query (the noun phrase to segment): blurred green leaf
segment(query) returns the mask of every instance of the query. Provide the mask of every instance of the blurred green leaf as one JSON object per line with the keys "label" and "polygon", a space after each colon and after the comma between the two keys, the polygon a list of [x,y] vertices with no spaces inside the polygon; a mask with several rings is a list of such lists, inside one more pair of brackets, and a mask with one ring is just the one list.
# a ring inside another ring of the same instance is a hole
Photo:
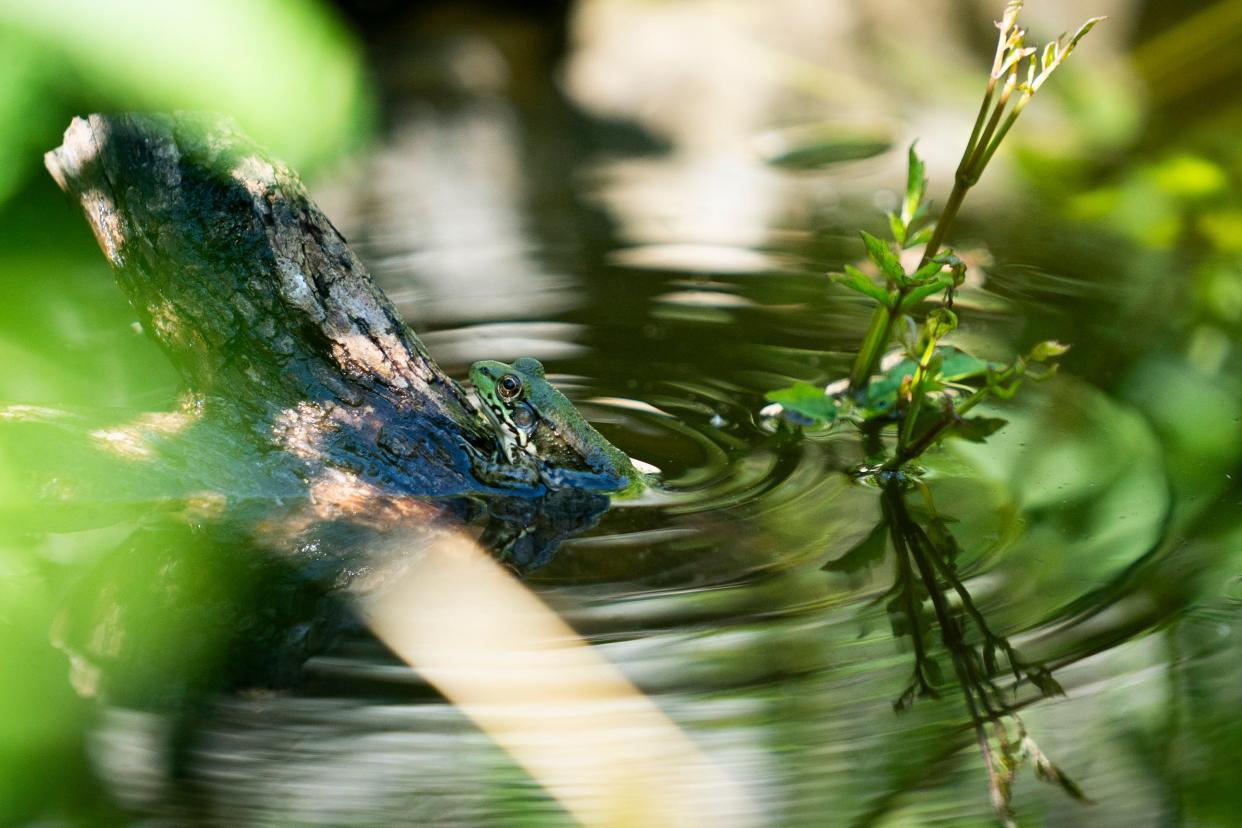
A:
{"label": "blurred green leaf", "polygon": [[999,76],[1003,76],[1009,73],[1018,62],[1036,53],[1037,49],[1034,47],[1026,47],[1012,50],[1011,50],[1005,58],[1002,64],[999,72]]}
{"label": "blurred green leaf", "polygon": [[864,125],[836,123],[821,123],[797,126],[765,133],[758,138],[756,143],[759,154],[767,164],[784,169],[797,170],[816,170],[844,162],[871,158],[888,151],[892,145],[891,130],[881,125]]}
{"label": "blurred green leaf", "polygon": [[866,248],[867,256],[880,270],[885,279],[895,284],[902,284],[905,280],[905,271],[895,253],[887,243],[864,231],[859,232]]}
{"label": "blurred green leaf", "polygon": [[768,400],[779,404],[786,409],[816,421],[831,422],[836,418],[837,410],[834,401],[825,394],[822,388],[798,381],[789,387],[768,392],[764,397]]}
{"label": "blurred green leaf", "polygon": [[932,225],[921,229],[912,235],[908,237],[905,246],[911,248],[926,244],[929,242],[934,232],[934,225]]}
{"label": "blurred green leaf", "polygon": [[0,204],[14,192],[25,176],[40,168],[35,161],[46,147],[36,146],[40,136],[57,127],[50,120],[59,116],[46,105],[53,82],[53,72],[44,50],[17,33],[0,26],[0,109]]}
{"label": "blurred green leaf", "polygon": [[937,340],[957,329],[957,315],[946,308],[935,308],[928,316],[924,324],[927,335]]}
{"label": "blurred green leaf", "polygon": [[952,563],[958,556],[961,550],[956,538],[948,528],[947,523],[955,519],[947,516],[937,515],[927,515],[925,529],[929,540],[934,548],[947,562]]}
{"label": "blurred green leaf", "polygon": [[[897,393],[902,383],[914,374],[916,366],[911,359],[903,359],[893,365],[869,384],[866,395],[857,408],[858,413],[865,419],[886,414],[896,402]],[[942,346],[936,349],[935,357],[938,362],[938,377],[929,379],[925,388],[930,391],[937,390],[943,385],[931,380],[936,379],[945,382],[957,382],[982,376],[988,371],[990,364],[952,346]]]}
{"label": "blurred green leaf", "polygon": [[939,256],[934,259],[920,266],[907,280],[913,284],[925,284],[936,278],[943,270],[945,266],[943,259]]}
{"label": "blurred green leaf", "polygon": [[910,618],[905,603],[904,596],[899,595],[886,604],[886,611],[892,634],[896,639],[909,635],[916,620]]}
{"label": "blurred green leaf", "polygon": [[891,308],[892,302],[892,297],[886,289],[872,281],[872,279],[852,265],[846,264],[843,273],[830,274],[830,278],[836,283],[874,299],[883,305]]}
{"label": "blurred green leaf", "polygon": [[1042,362],[1062,356],[1070,350],[1070,346],[1055,340],[1048,340],[1039,343],[1032,348],[1027,357],[1028,361],[1035,362]]}
{"label": "blurred green leaf", "polygon": [[985,442],[987,438],[1008,423],[1004,418],[978,416],[963,419],[952,429],[947,433],[951,436],[958,437],[973,442],[980,443]]}
{"label": "blurred green leaf", "polygon": [[275,155],[301,169],[336,157],[354,141],[370,116],[371,103],[362,58],[353,36],[322,4],[307,0],[268,0],[259,4],[240,0],[180,0],[163,4],[146,0],[111,0],[105,4],[85,0],[8,0],[0,5],[0,26],[39,49],[43,59],[71,71],[90,108],[98,110],[204,110],[229,113],[260,143],[268,145]]}
{"label": "blurred green leaf", "polygon": [[[908,150],[908,168],[905,198],[903,202],[901,219],[907,229],[915,218],[922,204],[927,184],[925,165],[916,152],[916,142],[912,142]],[[898,239],[898,243],[904,245],[905,240],[903,232],[903,238]]]}
{"label": "blurred green leaf", "polygon": [[1229,186],[1229,179],[1227,174],[1218,164],[1196,155],[1183,154],[1171,157],[1150,168],[1148,175],[1159,190],[1172,196],[1189,201],[1203,200],[1226,192]]}
{"label": "blurred green leaf", "polygon": [[899,246],[904,247],[907,237],[907,228],[906,224],[898,214],[890,211],[887,215],[892,235]]}
{"label": "blurred green leaf", "polygon": [[864,538],[839,557],[828,562],[822,567],[822,571],[851,574],[872,566],[883,560],[888,548],[888,523],[882,519]]}
{"label": "blurred green leaf", "polygon": [[987,361],[982,360],[956,348],[943,346],[937,350],[941,357],[940,371],[946,381],[955,382],[976,377],[980,377],[985,374],[990,365]]}
{"label": "blurred green leaf", "polygon": [[941,274],[935,281],[929,282],[913,288],[903,299],[900,306],[903,311],[913,307],[922,301],[952,286],[954,280],[946,274]]}
{"label": "blurred green leaf", "polygon": [[1097,24],[1106,20],[1107,16],[1096,16],[1085,21],[1070,39],[1064,50],[1063,58],[1069,54],[1078,44]]}

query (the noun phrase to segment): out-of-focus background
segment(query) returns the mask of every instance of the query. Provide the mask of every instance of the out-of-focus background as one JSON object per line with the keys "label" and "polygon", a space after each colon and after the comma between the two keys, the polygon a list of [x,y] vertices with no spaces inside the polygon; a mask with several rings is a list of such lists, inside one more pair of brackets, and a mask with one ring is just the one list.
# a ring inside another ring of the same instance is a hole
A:
{"label": "out-of-focus background", "polygon": [[[142,336],[82,218],[41,168],[73,114],[130,110],[221,110],[296,170],[440,363],[458,377],[474,359],[535,356],[611,439],[664,471],[669,500],[619,507],[530,578],[529,584],[644,690],[757,802],[768,825],[962,825],[989,821],[985,777],[955,694],[897,717],[891,705],[907,682],[911,660],[876,601],[894,577],[884,564],[846,576],[819,571],[874,525],[876,498],[832,470],[844,440],[822,435],[783,442],[756,420],[765,392],[798,379],[822,384],[845,375],[868,310],[823,276],[862,255],[857,229],[879,232],[904,180],[905,148],[917,138],[936,200],[944,200],[991,62],[999,0],[538,0],[531,2],[0,0],[0,400],[118,422],[173,406],[179,381],[154,344]],[[1026,726],[1097,804],[1085,807],[1023,775],[1013,795],[1021,825],[1233,825],[1242,806],[1234,769],[1242,748],[1242,354],[1242,94],[1242,1],[1040,0],[1023,17],[1041,43],[1093,14],[1108,15],[1028,109],[965,209],[951,241],[973,267],[960,302],[962,347],[999,359],[1046,337],[1073,342],[1060,379],[1001,409],[1011,424],[983,446],[951,447],[934,464],[932,484],[963,549],[959,568],[993,627],[1053,667],[1068,695],[1029,706]],[[0,456],[0,824],[561,825],[570,819],[518,766],[363,631],[351,628],[292,681],[273,680],[267,657],[303,610],[299,589],[252,579],[245,550],[228,550],[149,504],[105,505],[91,520],[67,524],[44,512],[27,473],[31,452],[71,467],[77,460],[58,443],[4,439]],[[149,572],[176,570],[180,592],[149,594]]]}

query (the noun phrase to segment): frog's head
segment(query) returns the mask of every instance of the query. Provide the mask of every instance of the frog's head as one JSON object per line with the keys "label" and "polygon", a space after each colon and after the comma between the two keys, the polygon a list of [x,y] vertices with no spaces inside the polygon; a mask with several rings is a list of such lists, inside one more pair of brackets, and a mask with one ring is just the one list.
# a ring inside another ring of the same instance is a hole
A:
{"label": "frog's head", "polygon": [[476,362],[470,367],[469,376],[479,395],[483,410],[498,432],[506,441],[526,450],[538,423],[538,415],[531,401],[532,388],[541,383],[546,384],[543,365],[536,359],[525,357],[517,360],[511,365],[491,360]]}

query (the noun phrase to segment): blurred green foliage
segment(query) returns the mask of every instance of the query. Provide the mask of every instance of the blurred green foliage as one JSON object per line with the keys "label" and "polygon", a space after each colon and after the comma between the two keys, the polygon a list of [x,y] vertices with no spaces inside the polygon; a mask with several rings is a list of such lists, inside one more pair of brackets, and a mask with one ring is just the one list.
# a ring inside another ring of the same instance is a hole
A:
{"label": "blurred green foliage", "polygon": [[226,112],[236,118],[250,135],[305,173],[334,158],[358,142],[368,126],[372,107],[360,54],[351,36],[327,9],[312,0],[273,0],[256,4],[238,0],[187,0],[170,4],[155,0],[116,0],[104,4],[74,0],[9,0],[0,6],[0,174],[0,202],[32,171],[32,151],[51,149],[48,130],[65,128],[65,110],[92,111],[189,109]]}
{"label": "blurred green foliage", "polygon": [[[930,468],[938,503],[952,505],[964,567],[1008,549],[974,595],[998,630],[1039,632],[1039,622],[1085,603],[1101,612],[1032,645],[1035,656],[1095,652],[1107,665],[1077,698],[1028,717],[1045,734],[1063,722],[1066,764],[1087,768],[1087,792],[1113,798],[1087,817],[1049,793],[1015,797],[1036,824],[1066,824],[1158,799],[1167,809],[1145,813],[1152,821],[1230,824],[1239,800],[1230,773],[1242,744],[1237,714],[1242,624],[1236,471],[1242,463],[1242,154],[1239,99],[1216,95],[1205,113],[1162,86],[1150,102],[1134,84],[1095,70],[1067,75],[1055,89],[1071,118],[1065,129],[1017,134],[1019,173],[981,216],[963,213],[967,234],[986,240],[999,258],[998,277],[1014,262],[1030,263],[1033,273],[1009,278],[1025,315],[1001,336],[1073,339],[1068,369],[1087,381],[1057,381],[1017,404],[994,409],[1012,422],[986,445],[957,443]],[[55,145],[70,116],[92,110],[193,108],[229,111],[259,141],[306,173],[365,138],[372,106],[358,46],[327,9],[309,2],[115,2],[6,0],[0,14],[0,401],[163,409],[176,391],[175,377],[158,351],[130,327],[133,318],[85,226],[42,173],[40,153]],[[121,666],[107,692],[133,701],[172,678],[209,683],[233,625],[259,643],[274,619],[227,614],[264,580],[232,571],[227,542],[175,524],[41,535],[10,521],[0,535],[0,823],[57,818],[116,825],[93,783],[85,739],[96,709],[66,681],[75,666],[48,638],[55,629],[68,650]],[[862,641],[854,623],[836,623],[831,648],[813,649],[822,632],[814,628],[782,654],[805,675],[838,669],[841,685],[819,701],[786,685],[762,687],[787,707],[755,735],[772,743],[771,761],[810,790],[826,787],[847,804],[872,796],[894,825],[954,822],[961,803],[978,799],[978,768],[963,769],[959,715],[927,707],[894,724],[886,705],[909,666],[883,633]],[[809,132],[781,147],[785,164],[800,168],[871,155],[889,138]],[[680,676],[711,658],[735,679],[774,658],[771,639],[755,636],[753,649],[699,647],[676,664]],[[1155,38],[1163,53],[1135,58],[1154,76],[1172,64],[1208,73],[1217,67],[1170,35]],[[0,453],[0,501],[28,505],[37,495],[11,458]],[[827,524],[809,505],[803,519],[781,527],[792,547]],[[821,384],[791,390],[809,417],[830,417]],[[871,385],[888,406],[915,364],[906,362]],[[1210,20],[1238,20],[1242,2],[1206,3]],[[1182,552],[1154,547],[1170,514]],[[1128,645],[1102,639],[1106,619],[1135,637]],[[840,520],[868,515],[852,500],[828,513]],[[752,588],[757,617],[781,597]],[[1239,31],[1235,25],[1192,29],[1212,38]],[[807,606],[822,598],[819,578],[808,589]],[[608,565],[623,573],[635,565],[612,557]],[[791,815],[810,825],[825,812]],[[840,775],[825,777],[830,761],[841,762]]]}
{"label": "blurred green foliage", "polygon": [[[207,0],[90,2],[8,0],[0,4],[0,290],[0,403],[165,409],[178,386],[163,356],[133,326],[133,317],[77,210],[69,206],[42,169],[42,153],[56,146],[71,117],[96,111],[189,109],[228,112],[254,137],[305,173],[321,169],[363,141],[371,128],[373,101],[361,51],[334,11],[313,0]],[[181,524],[136,531],[117,507],[110,529],[49,535],[51,517],[35,507],[43,493],[20,456],[62,457],[55,429],[23,437],[0,415],[8,439],[0,447],[0,498],[6,514],[0,534],[0,825],[59,819],[65,824],[121,824],[124,820],[104,795],[88,759],[87,735],[98,710],[91,695],[121,702],[217,681],[226,642],[237,624],[255,624],[240,613],[247,574],[225,564],[214,546]],[[111,667],[112,686],[101,684],[100,666]]]}

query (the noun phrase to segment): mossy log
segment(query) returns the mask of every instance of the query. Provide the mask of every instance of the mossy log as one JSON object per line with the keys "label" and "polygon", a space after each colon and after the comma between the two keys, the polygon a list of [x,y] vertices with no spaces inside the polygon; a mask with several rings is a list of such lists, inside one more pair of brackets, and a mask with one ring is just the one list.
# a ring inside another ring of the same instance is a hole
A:
{"label": "mossy log", "polygon": [[[98,443],[134,460],[137,478],[161,480],[163,495],[179,497],[198,492],[236,497],[284,497],[302,488],[330,510],[355,501],[365,513],[394,498],[486,493],[489,488],[473,477],[469,445],[487,454],[494,448],[492,435],[480,426],[466,394],[435,362],[377,286],[335,227],[309,198],[297,175],[250,141],[228,120],[210,116],[121,114],[73,119],[61,146],[45,155],[46,166],[62,190],[77,200],[145,331],[158,343],[184,378],[188,392],[184,406],[153,428],[151,419],[89,433],[106,435]],[[84,493],[71,486],[59,494],[67,501]],[[123,486],[109,482],[114,497],[126,497]],[[58,427],[73,431],[78,427],[60,418]]]}
{"label": "mossy log", "polygon": [[290,169],[265,154],[228,121],[202,115],[123,115],[76,118],[45,162],[60,187],[79,203],[144,331],[158,343],[184,379],[187,392],[176,411],[126,413],[60,411],[32,406],[0,406],[0,447],[30,485],[19,486],[33,502],[0,504],[0,532],[59,531],[129,522],[136,528],[77,577],[57,626],[57,640],[83,667],[73,679],[80,691],[140,705],[198,698],[204,691],[236,684],[285,685],[296,679],[304,660],[357,620],[344,608],[401,578],[431,541],[487,508],[483,539],[516,568],[539,566],[563,538],[593,524],[609,502],[599,493],[550,492],[525,476],[500,486],[476,478],[479,457],[494,476],[495,436],[480,423],[466,393],[436,364]]}

